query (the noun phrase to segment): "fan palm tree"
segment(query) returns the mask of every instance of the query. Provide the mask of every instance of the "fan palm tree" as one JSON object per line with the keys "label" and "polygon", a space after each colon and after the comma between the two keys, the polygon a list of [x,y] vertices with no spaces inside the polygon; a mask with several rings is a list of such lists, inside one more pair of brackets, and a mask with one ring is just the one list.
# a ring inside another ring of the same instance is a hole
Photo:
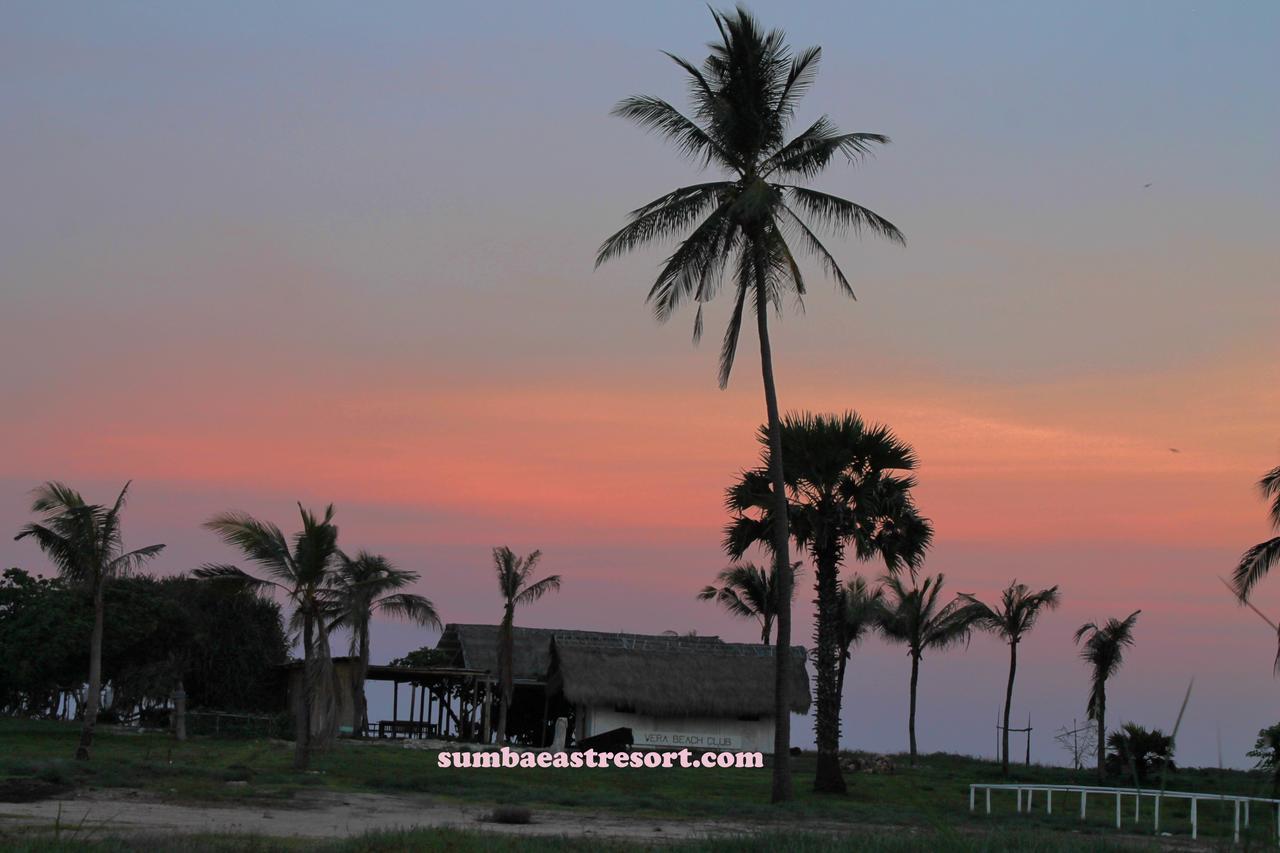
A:
{"label": "fan palm tree", "polygon": [[336,685],[326,625],[326,589],[338,556],[338,528],[333,522],[334,506],[328,505],[321,518],[298,504],[303,528],[289,540],[277,525],[237,512],[220,513],[204,524],[227,544],[240,550],[244,556],[264,570],[266,578],[258,578],[231,564],[207,564],[194,571],[195,577],[257,589],[274,588],[283,592],[294,604],[291,626],[296,636],[300,631],[304,658],[302,695],[296,705],[295,768],[304,770],[309,764],[311,752],[330,748],[337,733]]}
{"label": "fan palm tree", "polygon": [[350,653],[359,662],[351,671],[351,682],[354,705],[354,734],[363,737],[368,725],[367,702],[364,689],[370,655],[369,628],[374,610],[384,615],[407,620],[421,626],[442,627],[432,601],[420,595],[396,592],[420,580],[418,572],[396,569],[386,557],[361,550],[353,559],[339,550],[336,570],[330,576],[326,603],[332,618],[327,630],[346,628],[351,632]]}
{"label": "fan palm tree", "polygon": [[[1270,569],[1280,563],[1280,536],[1276,536],[1252,547],[1244,552],[1233,574],[1232,583],[1233,589],[1241,601],[1246,601],[1256,583],[1269,573]],[[1272,501],[1269,516],[1273,530],[1280,531],[1280,465],[1264,475],[1258,483],[1258,487],[1264,499]]]}
{"label": "fan palm tree", "polygon": [[[840,613],[839,572],[848,550],[861,561],[881,557],[891,573],[918,566],[932,538],[931,524],[919,515],[911,496],[914,479],[893,472],[911,470],[917,465],[913,451],[884,426],[867,425],[856,413],[836,415],[788,414],[782,421],[782,457],[785,473],[790,535],[815,563],[817,615],[814,658],[816,690],[815,739],[818,750],[814,790],[839,794],[847,790],[838,762],[841,693],[838,689]],[[744,472],[727,493],[727,504],[733,515],[726,531],[725,547],[732,557],[740,557],[751,545],[771,543],[775,502],[768,468]],[[762,428],[759,438],[768,457],[768,431]]]}
{"label": "fan palm tree", "polygon": [[88,589],[93,602],[94,616],[90,640],[88,682],[84,706],[81,736],[74,756],[79,760],[89,760],[102,693],[102,651],[105,614],[105,589],[109,581],[135,570],[160,553],[166,546],[159,544],[129,551],[124,550],[120,516],[125,505],[130,483],[126,483],[111,506],[88,504],[78,492],[63,483],[50,481],[34,490],[31,511],[43,516],[42,521],[25,524],[15,538],[31,537],[63,577]]}
{"label": "fan palm tree", "polygon": [[499,630],[499,676],[501,695],[498,725],[498,733],[503,743],[507,743],[507,720],[514,693],[513,669],[514,647],[514,616],[516,608],[536,601],[546,593],[560,590],[560,575],[551,575],[533,582],[532,575],[541,557],[541,552],[536,550],[524,557],[518,557],[508,546],[493,548],[494,565],[504,603],[504,614]]}
{"label": "fan palm tree", "polygon": [[1105,725],[1106,703],[1106,683],[1122,666],[1124,649],[1134,644],[1133,629],[1141,610],[1137,610],[1123,620],[1110,619],[1101,626],[1093,622],[1084,624],[1075,633],[1074,638],[1077,645],[1084,641],[1080,655],[1092,667],[1092,684],[1087,706],[1087,718],[1097,722],[1097,772],[1100,783],[1105,777],[1106,730]]}
{"label": "fan palm tree", "polygon": [[[777,491],[778,515],[784,517],[780,422],[768,326],[769,308],[780,309],[784,295],[800,301],[807,289],[789,240],[816,258],[843,294],[853,296],[848,279],[809,223],[841,234],[866,230],[901,243],[903,235],[891,222],[859,204],[801,185],[820,174],[837,155],[852,162],[889,138],[875,133],[841,133],[825,115],[788,141],[787,137],[797,103],[815,79],[821,51],[817,46],[793,53],[780,30],[766,30],[742,7],[731,13],[712,12],[719,36],[702,65],[668,54],[687,76],[693,109],[690,117],[662,98],[635,95],[618,103],[613,113],[661,135],[703,167],[714,167],[720,178],[677,188],[630,212],[627,224],[604,241],[597,253],[596,266],[645,245],[680,238],[678,245],[664,263],[647,297],[659,321],[667,321],[684,302],[698,302],[693,332],[696,343],[702,333],[702,305],[715,297],[729,265],[734,302],[720,350],[719,379],[722,389],[729,380],[748,303],[755,316],[772,453],[770,472]],[[784,606],[777,619],[773,801],[790,800],[789,727],[790,609]],[[788,536],[784,521],[775,533],[773,554],[783,585],[781,600],[788,603]]]}
{"label": "fan palm tree", "polygon": [[862,576],[855,574],[847,583],[840,587],[838,600],[840,657],[837,684],[837,694],[843,698],[846,667],[851,655],[851,651],[868,633],[879,630],[884,591],[881,586],[870,586]]}
{"label": "fan palm tree", "polygon": [[[698,600],[714,600],[732,615],[747,618],[755,618],[761,626],[761,643],[769,645],[773,625],[778,612],[778,583],[775,569],[766,569],[748,561],[728,567],[717,575],[718,585],[706,585],[698,594]],[[792,575],[798,574],[800,563],[792,563]],[[791,591],[794,597],[794,584]]]}
{"label": "fan palm tree", "polygon": [[960,597],[968,602],[975,626],[994,634],[1006,642],[1010,649],[1010,660],[1003,715],[1002,746],[1002,771],[1007,777],[1009,770],[1009,731],[1011,707],[1017,664],[1017,649],[1021,638],[1033,628],[1042,611],[1055,609],[1061,603],[1057,586],[1035,592],[1015,581],[1002,591],[1000,604],[990,606],[967,594]]}
{"label": "fan palm tree", "polygon": [[884,576],[881,581],[885,589],[885,599],[880,614],[880,631],[890,641],[907,645],[911,663],[909,727],[910,763],[913,767],[917,756],[917,742],[915,728],[919,666],[925,651],[932,649],[942,650],[967,641],[971,631],[970,614],[961,598],[956,598],[944,606],[939,606],[939,597],[944,581],[944,574],[925,578],[922,582],[910,588],[905,587],[897,575]]}

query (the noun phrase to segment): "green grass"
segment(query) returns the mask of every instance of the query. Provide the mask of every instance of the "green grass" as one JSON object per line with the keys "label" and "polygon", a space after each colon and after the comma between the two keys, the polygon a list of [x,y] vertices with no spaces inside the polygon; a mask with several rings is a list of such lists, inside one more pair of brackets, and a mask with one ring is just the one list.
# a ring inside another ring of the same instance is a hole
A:
{"label": "green grass", "polygon": [[[768,806],[769,770],[633,769],[439,769],[434,753],[387,744],[363,745],[342,742],[331,754],[317,757],[310,773],[292,771],[292,744],[276,741],[197,738],[181,744],[162,734],[140,735],[100,730],[90,763],[71,761],[77,737],[75,724],[4,719],[0,721],[0,784],[19,787],[34,780],[75,789],[137,788],[176,802],[249,803],[287,805],[309,790],[427,794],[436,799],[491,804],[520,804],[534,809],[547,808],[604,811],[647,817],[775,821],[802,827],[811,820],[835,825],[888,827],[899,826],[965,833],[1053,830],[1057,834],[1087,832],[1095,841],[1113,832],[1114,803],[1091,797],[1088,823],[1078,821],[1077,796],[1055,798],[1055,815],[1045,816],[1040,794],[1035,815],[1015,814],[1012,793],[993,793],[993,815],[985,816],[979,795],[977,815],[968,812],[968,784],[1003,781],[997,763],[941,753],[923,756],[913,770],[901,758],[893,775],[849,774],[850,792],[846,797],[818,796],[810,790],[815,759],[809,754],[794,759],[797,797],[790,804]],[[1171,775],[1169,789],[1266,796],[1268,787],[1259,776],[1237,771],[1183,770]],[[1095,784],[1092,772],[1035,766],[1014,768],[1012,780],[1051,784]],[[1232,814],[1229,804],[1200,804],[1201,837],[1230,838]],[[1161,828],[1182,836],[1189,832],[1189,805],[1165,800]],[[1260,808],[1254,812],[1253,831],[1259,839],[1275,840],[1275,813]],[[1124,802],[1125,830],[1150,833],[1150,803],[1144,803],[1144,825],[1131,825],[1132,800]]]}
{"label": "green grass", "polygon": [[864,851],[868,853],[932,853],[943,850],[959,853],[1068,853],[1072,851],[1155,851],[1157,846],[1141,842],[1073,838],[1062,833],[1011,830],[970,833],[928,831],[901,833],[854,831],[837,836],[810,834],[772,834],[680,842],[627,842],[588,838],[521,837],[482,832],[441,829],[374,833],[349,839],[321,843],[238,836],[197,836],[98,840],[28,836],[7,838],[0,832],[0,841],[12,853],[200,853],[292,853],[303,849],[323,853],[392,853],[396,851],[448,851],[452,853],[479,853],[517,851],[528,853],[634,853],[641,851],[669,851],[679,853],[824,853],[833,850]]}

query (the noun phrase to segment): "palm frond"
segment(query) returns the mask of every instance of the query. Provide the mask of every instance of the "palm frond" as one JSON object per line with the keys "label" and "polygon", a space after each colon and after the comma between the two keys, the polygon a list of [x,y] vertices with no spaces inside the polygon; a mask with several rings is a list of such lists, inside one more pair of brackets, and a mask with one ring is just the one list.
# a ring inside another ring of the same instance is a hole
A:
{"label": "palm frond", "polygon": [[696,160],[705,166],[717,159],[726,164],[732,164],[732,159],[720,146],[709,132],[698,125],[665,100],[652,96],[639,95],[625,98],[614,107],[610,114],[631,121],[647,131],[657,133],[673,143],[682,154]]}
{"label": "palm frond", "polygon": [[552,591],[559,591],[561,584],[560,575],[551,575],[523,588],[514,599],[514,603],[519,607],[536,601],[544,595]]}
{"label": "palm frond", "polygon": [[433,603],[428,599],[420,595],[400,593],[386,596],[376,602],[377,609],[386,615],[411,621],[419,625],[433,627],[437,629],[441,628],[441,621]]}
{"label": "palm frond", "polygon": [[899,229],[888,220],[871,210],[846,199],[799,186],[784,185],[791,204],[801,209],[809,216],[839,234],[850,232],[858,234],[866,230],[905,246],[905,238]]}
{"label": "palm frond", "polygon": [[632,211],[628,216],[628,223],[604,241],[598,251],[595,263],[597,268],[605,262],[651,242],[663,239],[691,225],[721,200],[719,196],[732,186],[726,182],[717,181],[678,188]]}
{"label": "palm frond", "polygon": [[236,587],[252,589],[280,585],[273,582],[250,575],[235,565],[206,563],[192,571],[192,575],[199,579],[212,581]]}

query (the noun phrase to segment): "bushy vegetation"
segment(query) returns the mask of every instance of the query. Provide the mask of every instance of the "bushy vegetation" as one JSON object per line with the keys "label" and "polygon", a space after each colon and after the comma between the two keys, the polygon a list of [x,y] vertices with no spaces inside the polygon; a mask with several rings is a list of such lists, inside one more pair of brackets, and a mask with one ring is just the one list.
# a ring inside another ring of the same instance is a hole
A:
{"label": "bushy vegetation", "polygon": [[1108,773],[1116,777],[1136,777],[1137,784],[1143,785],[1160,774],[1162,770],[1176,770],[1173,758],[1173,739],[1158,729],[1149,730],[1130,721],[1110,734],[1107,740],[1108,753],[1106,763]]}
{"label": "bushy vegetation", "polygon": [[[275,667],[287,660],[287,645],[278,604],[246,591],[226,590],[189,578],[136,576],[114,579],[104,590],[106,613],[102,651],[103,682],[110,688],[111,701],[101,714],[106,720],[165,724],[169,699],[180,680],[188,696],[188,707],[261,712],[274,711],[281,702]],[[84,686],[93,610],[90,590],[59,577],[44,578],[13,567],[0,576],[0,674],[0,712],[18,716],[57,717],[69,710],[68,695]]]}

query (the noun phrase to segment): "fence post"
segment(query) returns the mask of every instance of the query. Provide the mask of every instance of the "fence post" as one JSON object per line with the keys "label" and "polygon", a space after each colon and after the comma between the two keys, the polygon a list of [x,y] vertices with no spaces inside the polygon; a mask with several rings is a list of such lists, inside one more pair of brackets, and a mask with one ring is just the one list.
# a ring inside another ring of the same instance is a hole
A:
{"label": "fence post", "polygon": [[1052,815],[1052,796],[1053,792],[1052,789],[1046,790],[1046,798],[1047,814]]}
{"label": "fence post", "polygon": [[1087,792],[1081,789],[1080,796],[1080,817],[1082,821],[1086,819],[1086,810]]}
{"label": "fence post", "polygon": [[1017,796],[1016,808],[1018,813],[1022,813],[1022,790],[1019,786],[1016,790],[1016,798]]}
{"label": "fence post", "polygon": [[1135,795],[1134,822],[1137,823],[1140,819],[1140,803],[1141,793],[1139,790]]}
{"label": "fence post", "polygon": [[1198,802],[1197,798],[1193,797],[1191,799],[1191,813],[1192,835],[1193,840],[1198,837],[1197,826],[1197,808]]}
{"label": "fence post", "polygon": [[989,786],[985,790],[985,796],[986,812],[989,816],[991,812],[991,790]]}
{"label": "fence post", "polygon": [[1160,805],[1161,799],[1158,793],[1155,798],[1154,813],[1154,830],[1157,834],[1159,832],[1160,810]]}
{"label": "fence post", "polygon": [[975,803],[976,789],[975,785],[970,785],[970,794],[969,801],[970,811],[973,812],[975,808]]}
{"label": "fence post", "polygon": [[1240,826],[1240,800],[1236,799],[1234,802],[1234,817],[1233,840],[1234,844],[1239,842]]}
{"label": "fence post", "polygon": [[1034,789],[1028,789],[1027,793],[1026,810],[1025,808],[1026,813],[1030,814],[1032,810],[1032,801],[1033,797]]}
{"label": "fence post", "polygon": [[1121,795],[1118,791],[1116,794],[1116,827],[1117,829],[1121,828]]}

